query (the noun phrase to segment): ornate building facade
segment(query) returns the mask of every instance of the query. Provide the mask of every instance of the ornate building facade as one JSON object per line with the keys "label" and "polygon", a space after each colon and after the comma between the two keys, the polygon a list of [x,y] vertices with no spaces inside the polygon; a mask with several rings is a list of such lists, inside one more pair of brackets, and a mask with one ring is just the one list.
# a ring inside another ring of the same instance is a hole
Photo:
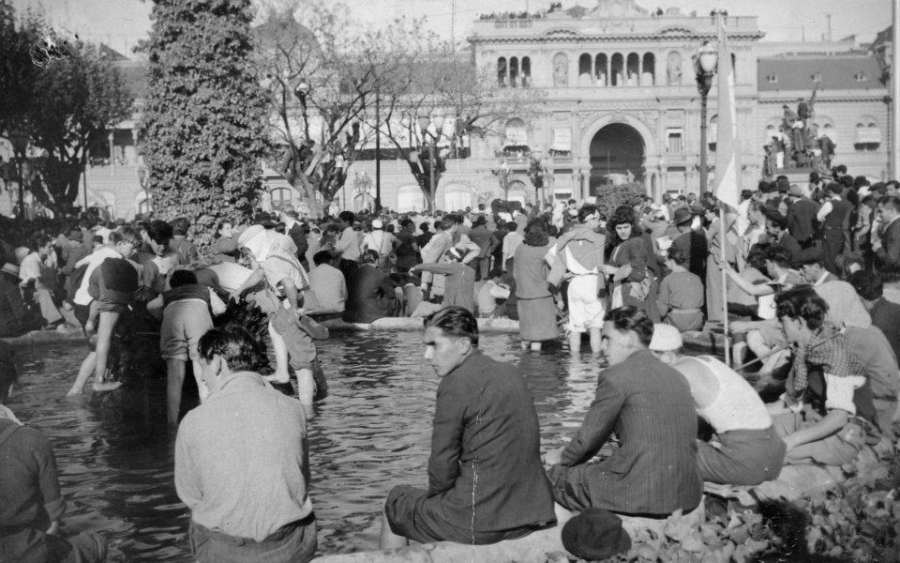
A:
{"label": "ornate building facade", "polygon": [[[700,191],[700,100],[692,58],[704,41],[716,41],[716,17],[709,15],[683,14],[677,9],[649,13],[632,0],[598,0],[594,7],[559,10],[538,16],[484,16],[475,22],[469,41],[475,65],[495,74],[499,88],[541,88],[546,94],[540,116],[507,122],[505,139],[471,143],[471,158],[450,161],[437,193],[438,206],[446,209],[472,206],[500,195],[496,170],[510,168],[511,198],[531,201],[538,195],[526,174],[530,160],[523,155],[523,146],[539,157],[552,176],[550,189],[556,198],[590,198],[598,185],[632,180],[643,183],[650,196]],[[815,89],[815,120],[820,135],[827,135],[837,145],[833,163],[846,164],[852,173],[880,180],[887,177],[889,107],[878,56],[851,41],[767,44],[754,16],[726,16],[725,23],[735,68],[740,157],[743,187],[755,188],[764,171],[765,146],[782,121],[785,104],[795,111],[800,97],[808,101]],[[382,201],[391,209],[408,210],[424,204],[404,161],[382,162]],[[708,111],[708,151],[710,167],[715,161],[717,111],[715,83],[710,93]],[[357,174],[375,175],[372,161],[354,163]]]}

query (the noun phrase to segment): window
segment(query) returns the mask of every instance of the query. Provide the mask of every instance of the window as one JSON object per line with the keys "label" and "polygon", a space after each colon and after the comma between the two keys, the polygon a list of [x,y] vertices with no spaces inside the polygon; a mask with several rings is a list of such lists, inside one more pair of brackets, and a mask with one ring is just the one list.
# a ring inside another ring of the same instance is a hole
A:
{"label": "window", "polygon": [[868,80],[868,78],[865,72],[859,72],[854,75],[856,81],[859,82],[864,82]]}
{"label": "window", "polygon": [[555,127],[552,132],[552,139],[551,150],[565,153],[569,153],[571,149],[572,132],[570,127]]}
{"label": "window", "polygon": [[777,84],[778,82],[778,78],[776,74],[771,74],[767,75],[766,79],[769,84]]}
{"label": "window", "polygon": [[683,129],[679,128],[667,128],[666,145],[666,151],[669,153],[682,153],[684,148],[683,145]]}
{"label": "window", "polygon": [[530,86],[531,76],[531,65],[529,57],[522,57],[521,62],[521,86],[526,87]]}
{"label": "window", "polygon": [[640,56],[636,53],[631,53],[627,56],[626,73],[626,86],[638,86],[640,78]]}
{"label": "window", "polygon": [[814,83],[820,83],[822,80],[822,76],[820,72],[817,72],[813,74],[811,78]]}
{"label": "window", "polygon": [[611,59],[611,68],[610,72],[611,74],[609,84],[613,86],[622,86],[626,83],[624,79],[625,61],[623,55],[619,53],[615,53]]}
{"label": "window", "polygon": [[592,57],[588,54],[583,54],[579,56],[578,86],[589,86],[592,82]]}
{"label": "window", "polygon": [[860,152],[872,152],[878,150],[881,143],[881,131],[874,121],[856,123],[856,134],[854,142],[854,149]]}
{"label": "window", "polygon": [[291,190],[287,188],[275,188],[270,191],[272,205],[273,209],[279,210],[283,208],[284,206],[292,204]]}
{"label": "window", "polygon": [[647,86],[651,86],[655,85],[655,55],[652,53],[645,53],[643,57],[641,85]]}
{"label": "window", "polygon": [[509,60],[509,85],[512,87],[517,87],[519,78],[519,62],[517,57],[511,57]]}
{"label": "window", "polygon": [[505,146],[510,147],[523,147],[527,148],[528,144],[528,135],[525,122],[519,118],[513,118],[506,122],[505,133]]}
{"label": "window", "polygon": [[502,88],[502,87],[506,87],[507,69],[507,62],[505,57],[499,57],[497,65],[497,70],[498,86]]}
{"label": "window", "polygon": [[596,83],[600,86],[608,86],[608,58],[606,54],[600,53],[595,58],[595,67],[594,65]]}

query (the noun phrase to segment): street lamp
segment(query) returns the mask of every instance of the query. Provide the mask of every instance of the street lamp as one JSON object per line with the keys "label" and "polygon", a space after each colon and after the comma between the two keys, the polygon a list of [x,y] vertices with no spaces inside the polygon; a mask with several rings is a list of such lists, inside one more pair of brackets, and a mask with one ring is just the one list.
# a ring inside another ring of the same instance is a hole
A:
{"label": "street lamp", "polygon": [[707,157],[707,99],[717,67],[718,57],[717,47],[706,40],[694,56],[693,61],[698,90],[701,97],[701,111],[700,118],[701,122],[700,151],[700,193],[702,197],[707,191],[708,172]]}
{"label": "street lamp", "polygon": [[9,139],[11,143],[16,160],[18,177],[19,193],[19,217],[25,219],[24,194],[23,165],[22,160],[26,153],[30,138],[28,134],[20,130],[16,129],[9,134]]}

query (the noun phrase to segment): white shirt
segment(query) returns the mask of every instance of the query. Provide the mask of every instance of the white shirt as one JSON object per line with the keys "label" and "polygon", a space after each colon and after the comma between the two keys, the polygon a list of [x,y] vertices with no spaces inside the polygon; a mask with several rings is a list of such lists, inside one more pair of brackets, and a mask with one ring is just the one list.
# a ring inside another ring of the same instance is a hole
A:
{"label": "white shirt", "polygon": [[88,290],[90,282],[91,273],[108,258],[119,258],[123,256],[114,249],[108,246],[102,246],[87,256],[78,261],[75,265],[76,269],[87,263],[87,266],[84,275],[75,295],[74,300],[75,305],[89,306],[93,300]]}
{"label": "white shirt", "polygon": [[823,204],[821,208],[817,214],[817,219],[819,222],[823,222],[827,216],[833,209],[832,201],[839,201],[842,199],[840,197],[835,195]]}

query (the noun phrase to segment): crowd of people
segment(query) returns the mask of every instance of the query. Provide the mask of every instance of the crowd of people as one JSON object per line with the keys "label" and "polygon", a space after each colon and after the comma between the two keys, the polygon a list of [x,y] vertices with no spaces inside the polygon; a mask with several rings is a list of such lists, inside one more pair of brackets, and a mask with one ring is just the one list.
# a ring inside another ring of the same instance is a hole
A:
{"label": "crowd of people", "polygon": [[[176,492],[191,510],[191,544],[198,561],[308,560],[315,551],[315,517],[310,499],[306,424],[323,383],[315,341],[329,336],[324,321],[368,323],[387,316],[423,318],[425,357],[440,376],[426,489],[396,487],[385,500],[382,547],[443,540],[480,544],[518,537],[555,524],[620,526],[608,513],[660,518],[697,508],[704,482],[749,486],[777,478],[783,463],[846,464],[866,446],[892,437],[900,379],[900,182],[873,183],[838,166],[827,179],[815,172],[803,187],[783,177],[743,192],[737,209],[723,209],[713,196],[644,197],[605,216],[596,204],[562,200],[548,210],[531,206],[413,214],[389,212],[308,219],[289,206],[276,214],[258,212],[250,223],[224,221],[216,225],[213,245],[203,253],[189,240],[190,219],[138,220],[130,224],[61,220],[0,231],[0,337],[74,325],[90,338],[91,347],[69,392],[78,396],[92,377],[94,392],[112,391],[122,384],[109,376],[111,344],[124,317],[140,314],[158,325],[160,354],[166,365],[168,424],[177,429],[175,473]],[[527,385],[516,369],[478,352],[478,318],[517,319],[522,350],[538,351],[563,340],[578,355],[586,333],[591,352],[608,361],[582,426],[563,449],[540,453],[538,421]],[[50,548],[89,559],[102,553],[96,537],[56,542],[53,525],[63,515],[54,468],[45,463],[42,479],[25,482],[30,466],[0,465],[0,555]],[[727,313],[734,339],[732,367],[711,356],[685,356],[683,333],[719,329]],[[23,456],[47,440],[24,432],[8,409],[0,412],[0,446],[4,460]],[[264,336],[216,320],[235,305],[258,310],[265,320]],[[749,363],[783,393],[767,405],[742,373]],[[200,406],[183,415],[182,387],[190,371],[199,390]],[[615,432],[619,448],[600,462],[592,461]],[[698,416],[711,426],[713,438],[698,439]],[[275,360],[271,373],[259,374],[269,348]],[[592,547],[576,542],[568,549],[591,554]],[[12,377],[4,378],[0,399],[5,399]]]}

